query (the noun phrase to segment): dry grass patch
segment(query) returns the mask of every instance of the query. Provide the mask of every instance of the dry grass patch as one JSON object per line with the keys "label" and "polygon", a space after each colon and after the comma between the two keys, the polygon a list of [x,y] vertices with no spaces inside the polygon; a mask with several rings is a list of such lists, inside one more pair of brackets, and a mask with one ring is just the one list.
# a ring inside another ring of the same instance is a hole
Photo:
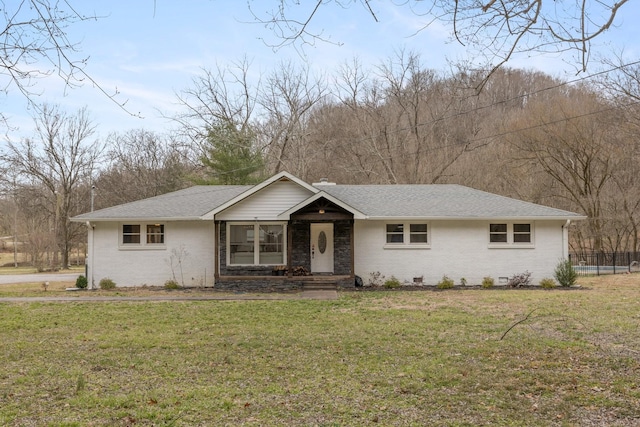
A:
{"label": "dry grass patch", "polygon": [[217,295],[225,294],[213,289],[207,288],[191,288],[172,290],[161,287],[123,287],[110,290],[95,289],[91,290],[84,289],[71,292],[66,289],[75,287],[75,280],[71,281],[62,281],[50,282],[46,289],[42,281],[27,283],[0,285],[0,297],[73,297],[80,298],[89,296],[94,297],[111,297],[115,296],[122,297],[149,297],[172,296],[183,295],[188,296],[211,295],[214,293]]}
{"label": "dry grass patch", "polygon": [[65,293],[66,288],[75,286],[75,281],[60,281],[48,282],[47,286],[44,285],[44,281],[36,282],[0,285],[0,297],[10,297],[43,296],[60,296]]}
{"label": "dry grass patch", "polygon": [[0,268],[0,275],[26,274],[33,274],[38,272],[36,268],[28,266],[21,266],[16,268],[14,267],[4,267]]}

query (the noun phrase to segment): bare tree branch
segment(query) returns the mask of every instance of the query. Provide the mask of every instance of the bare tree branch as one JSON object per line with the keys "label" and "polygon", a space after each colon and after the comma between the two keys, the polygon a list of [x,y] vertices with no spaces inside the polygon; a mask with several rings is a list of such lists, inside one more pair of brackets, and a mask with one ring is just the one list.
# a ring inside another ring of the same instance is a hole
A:
{"label": "bare tree branch", "polygon": [[[585,71],[589,61],[591,43],[611,28],[628,0],[604,0],[596,2],[577,0],[560,2],[548,0],[486,0],[400,0],[395,2],[396,8],[408,8],[416,17],[428,19],[423,26],[424,30],[436,20],[452,26],[451,36],[461,44],[471,50],[470,55],[485,59],[487,68],[494,70],[502,66],[519,53],[572,51],[577,54],[576,66],[581,71]],[[287,45],[302,46],[306,44],[314,44],[316,40],[327,41],[331,39],[320,29],[315,29],[314,24],[323,10],[334,6],[344,8],[344,13],[359,8],[378,23],[379,15],[374,12],[371,2],[367,0],[317,0],[310,9],[304,2],[288,0],[274,0],[272,9],[261,14],[254,11],[251,0],[248,4],[256,22],[264,25],[271,30],[278,42],[267,43],[277,49]],[[259,4],[264,8],[264,1]]]}
{"label": "bare tree branch", "polygon": [[126,102],[115,99],[119,93],[115,88],[112,92],[104,87],[87,72],[88,57],[77,57],[80,53],[80,44],[69,39],[67,32],[68,28],[81,22],[96,20],[100,18],[94,14],[88,15],[80,13],[68,0],[0,0],[0,73],[1,83],[0,91],[7,93],[13,87],[24,96],[37,112],[40,106],[35,99],[39,93],[36,88],[37,80],[56,74],[64,83],[66,88],[76,88],[88,82],[127,113],[132,114],[125,107]]}
{"label": "bare tree branch", "polygon": [[532,310],[524,317],[524,318],[516,322],[509,327],[503,334],[499,340],[503,340],[508,333],[516,326],[528,320],[533,313],[538,309],[536,308]]}

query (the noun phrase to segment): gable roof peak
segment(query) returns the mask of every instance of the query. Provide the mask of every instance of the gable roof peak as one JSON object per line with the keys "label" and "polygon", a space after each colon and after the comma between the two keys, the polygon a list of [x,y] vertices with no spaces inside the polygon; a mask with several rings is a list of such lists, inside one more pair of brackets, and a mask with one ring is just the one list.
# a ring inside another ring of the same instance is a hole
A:
{"label": "gable roof peak", "polygon": [[292,182],[314,194],[320,192],[320,190],[316,188],[286,171],[282,171],[259,183],[253,186],[237,196],[231,199],[202,216],[203,219],[212,219],[215,215],[269,186],[277,182]]}

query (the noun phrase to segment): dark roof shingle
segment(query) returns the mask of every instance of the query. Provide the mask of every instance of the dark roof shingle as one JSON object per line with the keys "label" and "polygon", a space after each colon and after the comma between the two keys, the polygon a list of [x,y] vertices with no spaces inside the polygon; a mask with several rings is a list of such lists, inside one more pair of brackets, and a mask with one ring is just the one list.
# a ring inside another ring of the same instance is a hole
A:
{"label": "dark roof shingle", "polygon": [[382,218],[422,217],[427,218],[466,218],[551,217],[576,217],[575,213],[510,198],[454,184],[438,184],[434,185],[326,185],[317,187],[371,217]]}
{"label": "dark roof shingle", "polygon": [[[575,213],[510,198],[454,184],[437,184],[435,185],[317,185],[316,187],[371,218],[416,218],[433,219],[446,218],[485,219],[494,218],[505,219],[509,218],[544,219],[579,219],[584,217]],[[101,220],[110,221],[131,219],[142,220],[178,220],[197,219],[253,187],[248,185],[210,186],[203,185],[190,188],[154,197],[79,215],[73,218],[74,221],[84,221]]]}
{"label": "dark roof shingle", "polygon": [[76,221],[134,219],[191,219],[198,218],[252,187],[248,185],[200,185],[150,198],[111,207],[80,215],[72,218]]}

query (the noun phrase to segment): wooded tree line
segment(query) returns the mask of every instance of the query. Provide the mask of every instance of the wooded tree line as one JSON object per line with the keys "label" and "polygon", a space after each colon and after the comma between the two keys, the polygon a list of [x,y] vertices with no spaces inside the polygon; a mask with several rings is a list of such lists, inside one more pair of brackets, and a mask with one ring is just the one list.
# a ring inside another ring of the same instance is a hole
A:
{"label": "wooded tree line", "polygon": [[103,141],[95,140],[93,122],[87,109],[69,113],[56,106],[44,106],[36,117],[33,138],[11,142],[0,154],[0,236],[19,236],[35,262],[43,266],[68,265],[71,246],[85,240],[84,225],[69,223],[68,218],[79,213],[158,195],[199,183],[233,184],[255,182],[283,169],[310,182],[324,177],[340,183],[458,183],[487,191],[582,213],[590,218],[572,226],[572,250],[640,250],[638,239],[640,192],[638,156],[640,73],[639,65],[609,64],[610,71],[593,78],[567,82],[539,72],[504,68],[496,70],[485,82],[486,74],[461,67],[448,74],[430,69],[417,54],[401,52],[370,69],[355,59],[331,73],[319,74],[304,65],[286,63],[255,80],[256,71],[246,59],[228,68],[207,69],[177,96],[183,112],[175,117],[176,129],[160,134],[144,130],[116,131]]}

